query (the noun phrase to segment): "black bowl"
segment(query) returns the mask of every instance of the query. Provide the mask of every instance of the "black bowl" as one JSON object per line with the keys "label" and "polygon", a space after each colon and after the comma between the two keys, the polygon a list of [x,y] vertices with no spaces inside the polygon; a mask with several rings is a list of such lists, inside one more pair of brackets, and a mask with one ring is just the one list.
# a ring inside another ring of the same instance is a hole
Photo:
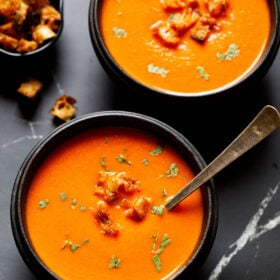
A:
{"label": "black bowl", "polygon": [[[274,60],[277,54],[280,42],[280,4],[278,0],[267,0],[269,6],[271,18],[271,28],[268,42],[264,53],[252,70],[243,77],[216,89],[198,92],[191,92],[187,90],[184,92],[178,92],[170,90],[165,90],[160,88],[150,87],[146,85],[140,80],[138,80],[130,76],[114,58],[110,53],[107,48],[102,35],[101,26],[101,11],[104,0],[90,0],[89,13],[89,27],[90,35],[93,47],[101,64],[110,77],[116,82],[129,87],[141,93],[147,92],[156,95],[175,96],[185,98],[191,98],[211,96],[223,93],[233,92],[237,92],[244,88],[244,86],[252,85],[253,82],[256,82],[266,74]],[[134,63],[138,63],[136,59]],[[222,76],[222,70],[220,74]]]}
{"label": "black bowl", "polygon": [[36,49],[32,51],[23,53],[19,53],[14,51],[10,51],[0,47],[0,54],[4,56],[4,57],[13,58],[24,57],[24,58],[33,56],[44,53],[46,50],[50,49],[58,39],[60,36],[62,32],[63,28],[63,17],[64,19],[63,12],[63,0],[50,0],[50,4],[58,11],[60,12],[61,16],[61,20],[59,28],[56,32],[56,36],[52,39],[48,40]]}
{"label": "black bowl", "polygon": [[[29,240],[25,225],[25,203],[28,195],[29,187],[39,165],[48,155],[53,149],[62,144],[65,140],[74,135],[93,129],[106,126],[121,126],[137,128],[156,136],[172,146],[183,156],[196,174],[206,165],[201,156],[195,148],[183,135],[164,123],[153,118],[143,115],[135,113],[119,111],[105,111],[103,112],[89,114],[73,120],[60,126],[39,142],[32,150],[24,161],[17,175],[12,192],[11,203],[11,223],[15,241],[19,251],[23,259],[32,272],[40,279],[59,279],[40,259],[36,254]],[[173,279],[179,279],[185,275],[189,275],[193,273],[200,267],[207,256],[212,246],[215,237],[218,219],[218,211],[217,200],[214,185],[212,180],[202,187],[203,199],[206,212],[203,231],[200,242],[189,261],[183,268]]]}

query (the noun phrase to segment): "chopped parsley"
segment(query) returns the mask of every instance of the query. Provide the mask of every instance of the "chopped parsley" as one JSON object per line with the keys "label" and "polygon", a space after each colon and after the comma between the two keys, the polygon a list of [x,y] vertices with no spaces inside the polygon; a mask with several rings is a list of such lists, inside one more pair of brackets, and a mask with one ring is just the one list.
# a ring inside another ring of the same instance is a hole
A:
{"label": "chopped parsley", "polygon": [[154,255],[153,258],[153,262],[157,271],[160,272],[161,272],[162,267],[161,266],[161,260],[159,256],[160,255]]}
{"label": "chopped parsley", "polygon": [[162,191],[162,196],[165,197],[167,196],[167,190],[164,188]]}
{"label": "chopped parsley", "polygon": [[179,169],[176,164],[177,163],[172,163],[169,167],[169,168],[165,173],[164,175],[168,178],[175,177],[179,174]]}
{"label": "chopped parsley", "polygon": [[156,252],[156,248],[158,240],[158,235],[159,234],[155,233],[153,234],[152,235],[153,240],[152,249],[152,253],[155,253]]}
{"label": "chopped parsley", "polygon": [[87,239],[82,242],[83,243],[77,244],[70,244],[69,248],[71,252],[75,252],[76,250],[80,248],[84,245],[88,243],[90,241]]}
{"label": "chopped parsley", "polygon": [[87,209],[87,207],[83,205],[80,205],[79,207],[80,211],[86,211]]}
{"label": "chopped parsley", "polygon": [[47,207],[49,203],[49,201],[50,200],[47,199],[39,201],[38,206],[38,208],[43,209]]}
{"label": "chopped parsley", "polygon": [[148,159],[143,159],[142,162],[144,165],[149,165],[150,163]]}
{"label": "chopped parsley", "polygon": [[115,36],[118,38],[122,38],[123,36],[123,38],[127,37],[127,33],[126,30],[118,27],[114,27],[113,30],[115,34]]}
{"label": "chopped parsley", "polygon": [[74,209],[76,208],[77,203],[77,199],[73,198],[71,201],[71,208]]}
{"label": "chopped parsley", "polygon": [[230,44],[229,47],[225,53],[217,53],[217,55],[216,55],[219,60],[231,60],[236,57],[240,54],[240,52],[239,48],[237,44]]}
{"label": "chopped parsley", "polygon": [[169,238],[167,234],[164,234],[162,237],[162,238],[159,249],[156,252],[157,255],[160,255],[164,250],[172,241],[173,240]]}
{"label": "chopped parsley", "polygon": [[168,245],[172,242],[172,238],[171,240],[166,233],[162,236],[161,242],[158,249],[156,250],[157,245],[158,241],[158,234],[153,234],[152,237],[154,241],[153,242],[152,249],[152,253],[154,254],[153,258],[153,262],[157,271],[160,272],[161,272],[162,266],[160,256]]}
{"label": "chopped parsley", "polygon": [[71,252],[75,252],[77,249],[81,247],[81,244],[71,244],[70,247],[69,246]]}
{"label": "chopped parsley", "polygon": [[104,168],[107,173],[109,170],[107,166],[105,161],[105,157],[101,157],[100,159],[100,163],[103,168]]}
{"label": "chopped parsley", "polygon": [[89,241],[90,240],[86,239],[81,243],[73,244],[69,239],[68,240],[69,236],[67,233],[62,249],[65,249],[67,246],[71,252],[74,253],[77,249],[81,248],[81,247],[89,242]]}
{"label": "chopped parsley", "polygon": [[198,73],[200,77],[206,81],[208,81],[210,77],[210,75],[206,72],[204,67],[202,66],[197,66],[196,68],[196,72]]}
{"label": "chopped parsley", "polygon": [[148,72],[150,73],[157,74],[164,78],[166,77],[169,72],[169,70],[167,70],[162,67],[156,66],[152,64],[149,64],[147,68],[148,68]]}
{"label": "chopped parsley", "polygon": [[115,256],[114,256],[110,259],[109,264],[109,268],[111,269],[116,268],[120,268],[121,260]]}
{"label": "chopped parsley", "polygon": [[161,154],[163,152],[163,148],[162,145],[158,144],[156,148],[154,150],[150,151],[150,155],[154,156],[157,155]]}
{"label": "chopped parsley", "polygon": [[172,20],[176,19],[176,17],[177,17],[181,14],[175,13],[173,13],[169,15],[168,20],[170,21],[174,21]]}
{"label": "chopped parsley", "polygon": [[60,195],[61,202],[62,200],[63,202],[67,200],[68,197],[67,194],[66,194],[63,192],[61,192]]}
{"label": "chopped parsley", "polygon": [[126,157],[121,154],[115,158],[119,161],[117,162],[124,163],[130,165],[131,165],[131,163]]}
{"label": "chopped parsley", "polygon": [[154,205],[153,207],[152,205],[151,212],[152,214],[157,215],[161,215],[161,217],[164,213],[164,207],[162,206],[158,206]]}

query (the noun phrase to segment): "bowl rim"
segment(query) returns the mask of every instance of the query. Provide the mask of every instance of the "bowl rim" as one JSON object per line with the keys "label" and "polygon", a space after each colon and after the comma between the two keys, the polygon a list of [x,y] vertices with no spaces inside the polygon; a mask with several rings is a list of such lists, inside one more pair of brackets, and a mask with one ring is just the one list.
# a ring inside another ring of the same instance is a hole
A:
{"label": "bowl rim", "polygon": [[4,55],[10,57],[18,58],[19,57],[24,58],[37,55],[41,53],[47,49],[51,46],[57,41],[61,34],[63,29],[64,23],[64,19],[63,21],[64,15],[63,17],[64,0],[60,0],[54,1],[55,0],[50,0],[51,4],[55,6],[59,11],[61,15],[61,20],[59,28],[56,33],[56,35],[53,39],[49,40],[44,44],[40,46],[36,49],[32,51],[23,53],[13,52],[14,51],[5,50],[4,48],[0,47],[0,55]]}
{"label": "bowl rim", "polygon": [[[28,190],[29,183],[36,170],[35,166],[38,167],[38,162],[42,161],[47,155],[49,148],[54,148],[61,145],[65,136],[73,135],[73,132],[81,132],[97,128],[101,126],[123,126],[141,129],[157,136],[165,136],[165,142],[175,145],[177,150],[184,152],[183,156],[188,162],[193,170],[198,173],[206,164],[204,160],[200,154],[187,138],[176,130],[165,123],[152,117],[137,113],[125,111],[102,111],[84,115],[73,120],[63,124],[55,129],[37,143],[28,154],[23,162],[15,179],[11,196],[10,215],[12,230],[16,246],[24,261],[31,271],[37,276],[50,279],[59,279],[38,257],[32,247],[24,227],[24,207],[23,203]],[[201,240],[196,249],[193,255],[171,279],[176,279],[180,273],[194,273],[198,267],[204,262],[212,247],[216,235],[218,220],[218,203],[213,178],[203,186],[203,200],[206,206],[205,230],[201,236]]]}
{"label": "bowl rim", "polygon": [[270,33],[268,42],[265,50],[260,58],[253,68],[249,68],[241,77],[223,86],[213,89],[200,92],[179,92],[158,88],[149,87],[140,81],[134,78],[124,71],[112,56],[107,49],[101,33],[99,21],[100,15],[99,11],[104,0],[90,0],[88,17],[88,21],[91,41],[96,54],[100,63],[108,74],[110,78],[117,82],[121,81],[121,83],[130,87],[134,88],[138,91],[146,92],[150,92],[156,95],[174,96],[184,98],[197,98],[219,94],[227,92],[234,88],[239,89],[243,87],[245,83],[251,83],[265,75],[272,64],[278,52],[280,44],[280,2],[277,0],[267,0],[269,6],[271,17],[271,25],[272,29]]}

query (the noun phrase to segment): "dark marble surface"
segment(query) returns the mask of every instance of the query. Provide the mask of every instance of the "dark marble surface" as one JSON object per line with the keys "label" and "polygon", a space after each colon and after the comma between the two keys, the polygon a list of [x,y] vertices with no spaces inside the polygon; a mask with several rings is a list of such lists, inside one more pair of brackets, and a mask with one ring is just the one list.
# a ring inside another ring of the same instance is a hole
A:
{"label": "dark marble surface", "polygon": [[[78,116],[92,112],[107,110],[125,110],[143,113],[157,118],[171,125],[186,136],[196,147],[207,162],[211,161],[248,123],[265,104],[271,104],[280,110],[280,53],[276,58],[270,70],[263,79],[233,95],[227,95],[220,99],[210,98],[205,101],[175,100],[164,98],[154,98],[148,102],[144,100],[144,95],[137,95],[130,89],[120,88],[109,79],[97,60],[91,44],[88,29],[88,1],[67,0],[64,9],[65,20],[63,32],[53,51],[46,57],[32,61],[19,63],[1,58],[0,77],[0,194],[0,280],[25,280],[34,278],[19,255],[12,236],[9,212],[10,198],[14,180],[21,163],[34,145],[43,137],[57,126],[49,112],[56,98],[63,94],[69,94],[77,99]],[[280,131],[278,130],[265,140],[215,177],[219,203],[220,214],[217,235],[212,249],[205,263],[198,272],[196,279],[232,279],[277,280],[280,276],[280,246]],[[38,77],[44,81],[44,89],[36,101],[31,102],[19,97],[15,90],[19,82],[30,75]]]}

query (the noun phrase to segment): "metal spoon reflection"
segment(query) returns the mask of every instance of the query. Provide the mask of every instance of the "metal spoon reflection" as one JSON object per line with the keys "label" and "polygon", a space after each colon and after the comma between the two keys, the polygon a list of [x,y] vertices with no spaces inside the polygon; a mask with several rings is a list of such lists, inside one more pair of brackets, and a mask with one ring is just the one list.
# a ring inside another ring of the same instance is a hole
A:
{"label": "metal spoon reflection", "polygon": [[208,165],[168,202],[165,206],[168,210],[172,209],[183,200],[203,184],[206,182],[224,168],[257,144],[269,135],[278,128],[280,127],[280,114],[277,109],[267,104],[258,114],[246,128],[242,131],[232,143],[226,148]]}

